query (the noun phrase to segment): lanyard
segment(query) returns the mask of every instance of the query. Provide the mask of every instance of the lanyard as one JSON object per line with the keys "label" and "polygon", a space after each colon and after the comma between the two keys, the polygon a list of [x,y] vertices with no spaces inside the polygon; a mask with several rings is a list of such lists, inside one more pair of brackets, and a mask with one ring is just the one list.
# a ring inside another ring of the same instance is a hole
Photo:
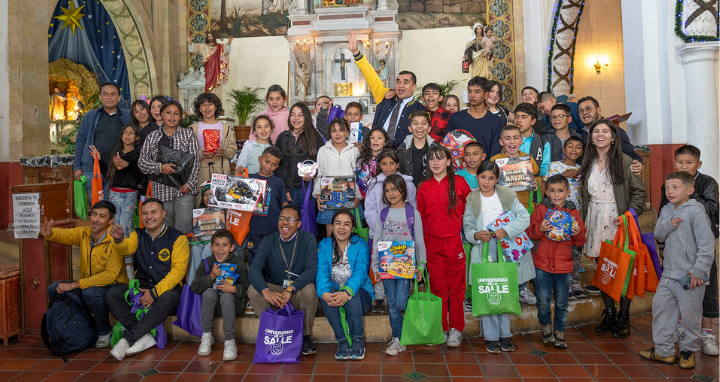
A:
{"label": "lanyard", "polygon": [[292,270],[292,266],[294,261],[294,257],[298,240],[297,236],[295,239],[296,240],[294,244],[292,253],[291,257],[291,261],[289,265],[288,265],[287,261],[282,245],[282,241],[280,237],[279,235],[278,237],[281,254],[286,265],[287,272],[289,272]]}

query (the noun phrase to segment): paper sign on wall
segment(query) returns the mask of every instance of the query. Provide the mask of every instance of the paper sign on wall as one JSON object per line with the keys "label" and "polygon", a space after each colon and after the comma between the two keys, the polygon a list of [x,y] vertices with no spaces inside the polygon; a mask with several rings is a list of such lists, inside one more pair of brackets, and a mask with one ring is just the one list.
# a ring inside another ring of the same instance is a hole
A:
{"label": "paper sign on wall", "polygon": [[14,235],[16,239],[34,238],[38,238],[40,229],[40,218],[41,218],[39,201],[40,193],[23,193],[21,194],[12,194],[14,231]]}

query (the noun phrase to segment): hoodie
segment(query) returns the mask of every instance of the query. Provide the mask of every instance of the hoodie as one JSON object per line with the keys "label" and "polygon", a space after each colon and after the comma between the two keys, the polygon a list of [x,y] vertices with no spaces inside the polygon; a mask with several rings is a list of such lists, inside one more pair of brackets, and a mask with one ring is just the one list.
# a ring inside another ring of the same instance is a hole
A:
{"label": "hoodie", "polygon": [[[370,229],[370,238],[372,239],[376,220],[382,209],[388,206],[383,200],[383,183],[386,178],[385,174],[381,172],[375,178],[370,180],[370,186],[369,186],[365,196],[365,218]],[[405,181],[407,192],[406,202],[414,206],[417,206],[416,195],[416,189],[411,176],[400,174]]]}
{"label": "hoodie", "polygon": [[[575,205],[572,201],[566,201],[560,209],[554,205],[549,197],[544,197],[534,211],[530,219],[530,225],[527,231],[528,236],[535,241],[540,240],[532,254],[535,267],[541,269],[546,272],[556,274],[566,274],[573,272],[574,262],[571,250],[571,246],[580,247],[584,245],[586,241],[586,228]],[[545,218],[548,210],[557,210],[569,213],[573,217],[580,227],[580,234],[572,236],[570,240],[564,241],[555,241],[548,238],[545,233],[540,231],[540,225]]]}
{"label": "hoodie", "polygon": [[418,191],[417,198],[417,208],[421,215],[424,226],[424,233],[435,238],[445,238],[459,236],[461,232],[463,224],[463,215],[465,210],[466,198],[470,194],[471,190],[464,178],[455,174],[456,206],[454,210],[448,212],[449,200],[448,192],[449,186],[449,174],[439,181],[432,177],[422,183]]}
{"label": "hoodie", "polygon": [[[339,153],[333,145],[333,140],[328,140],[323,146],[319,148],[317,158],[318,167],[312,194],[315,197],[320,194],[321,185],[320,185],[322,177],[341,176],[353,176],[356,163],[360,155],[360,153],[356,146],[348,143]],[[359,190],[356,183],[355,188],[355,197],[362,200],[362,195]]]}
{"label": "hoodie", "polygon": [[[277,111],[273,110],[268,106],[266,110],[257,115],[267,115],[273,121],[274,129],[271,134],[271,141],[276,143],[278,135],[282,132],[288,130],[289,108],[285,107]],[[249,140],[253,141],[257,141],[257,136],[251,131],[249,138]]]}
{"label": "hoodie", "polygon": [[[414,165],[413,162],[413,135],[409,133],[398,148],[397,151],[400,162],[400,166],[399,171],[403,174],[413,176]],[[427,145],[428,149],[436,141],[429,135],[426,136]],[[414,184],[418,187],[421,181],[420,180]]]}
{"label": "hoodie", "polygon": [[[690,273],[694,276],[701,279],[709,273],[714,257],[715,241],[710,222],[703,205],[696,200],[691,199],[676,208],[673,203],[668,203],[661,211],[654,232],[655,238],[660,242],[665,242],[662,277],[676,280]],[[674,218],[681,218],[677,228],[670,221]]]}

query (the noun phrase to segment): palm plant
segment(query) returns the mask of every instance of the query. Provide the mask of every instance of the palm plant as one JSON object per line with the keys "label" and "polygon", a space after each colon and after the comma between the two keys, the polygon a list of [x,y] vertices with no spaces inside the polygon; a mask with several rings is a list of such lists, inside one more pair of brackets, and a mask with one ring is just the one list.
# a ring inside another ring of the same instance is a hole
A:
{"label": "palm plant", "polygon": [[[443,98],[450,94],[455,88],[459,84],[459,80],[449,80],[443,83],[437,83],[441,90],[440,93]],[[417,87],[415,93],[415,97],[418,101],[422,101],[422,87]]]}
{"label": "palm plant", "polygon": [[239,126],[245,125],[249,115],[255,112],[264,103],[264,99],[258,94],[264,89],[259,87],[252,88],[252,87],[245,86],[242,90],[235,89],[231,90],[230,94],[231,98],[230,101],[232,105],[231,113],[237,117]]}

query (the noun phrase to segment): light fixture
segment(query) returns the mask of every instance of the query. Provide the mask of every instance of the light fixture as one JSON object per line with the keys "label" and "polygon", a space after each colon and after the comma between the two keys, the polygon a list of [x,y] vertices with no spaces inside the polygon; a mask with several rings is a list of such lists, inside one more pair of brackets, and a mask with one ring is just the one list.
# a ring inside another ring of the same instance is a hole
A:
{"label": "light fixture", "polygon": [[598,75],[601,71],[603,69],[607,70],[607,69],[609,65],[607,62],[600,64],[599,59],[594,65],[595,70]]}

